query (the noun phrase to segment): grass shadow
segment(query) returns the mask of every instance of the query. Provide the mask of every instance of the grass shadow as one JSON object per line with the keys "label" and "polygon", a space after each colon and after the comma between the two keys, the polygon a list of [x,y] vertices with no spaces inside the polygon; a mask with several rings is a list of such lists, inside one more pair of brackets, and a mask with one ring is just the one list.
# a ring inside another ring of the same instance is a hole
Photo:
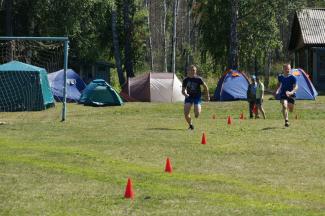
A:
{"label": "grass shadow", "polygon": [[278,129],[278,127],[264,127],[266,128],[262,128],[262,130],[271,130]]}
{"label": "grass shadow", "polygon": [[158,130],[173,131],[182,131],[187,129],[173,128],[148,128],[148,130]]}

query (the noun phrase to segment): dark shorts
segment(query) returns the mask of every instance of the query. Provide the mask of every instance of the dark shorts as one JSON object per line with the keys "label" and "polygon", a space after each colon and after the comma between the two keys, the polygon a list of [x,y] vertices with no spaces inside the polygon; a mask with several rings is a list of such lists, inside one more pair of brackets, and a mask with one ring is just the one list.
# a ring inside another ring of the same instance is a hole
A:
{"label": "dark shorts", "polygon": [[263,101],[263,99],[256,99],[256,103],[255,101],[256,105],[262,105]]}
{"label": "dark shorts", "polygon": [[289,102],[287,103],[295,104],[295,99],[293,97],[281,96],[280,99],[282,100],[286,100]]}
{"label": "dark shorts", "polygon": [[185,104],[188,103],[193,104],[193,102],[196,106],[197,105],[201,104],[202,100],[201,102],[201,97],[194,97],[196,98],[191,97],[187,97],[187,99],[186,97],[184,102]]}

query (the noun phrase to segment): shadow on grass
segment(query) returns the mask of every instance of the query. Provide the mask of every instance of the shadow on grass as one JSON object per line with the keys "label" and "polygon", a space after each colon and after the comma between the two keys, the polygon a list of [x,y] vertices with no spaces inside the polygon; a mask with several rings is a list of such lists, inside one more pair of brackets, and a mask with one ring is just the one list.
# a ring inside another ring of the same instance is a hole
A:
{"label": "shadow on grass", "polygon": [[264,127],[266,128],[262,128],[262,130],[269,130],[280,129],[277,127]]}
{"label": "shadow on grass", "polygon": [[183,131],[187,129],[173,128],[148,128],[148,130],[158,130],[173,131]]}

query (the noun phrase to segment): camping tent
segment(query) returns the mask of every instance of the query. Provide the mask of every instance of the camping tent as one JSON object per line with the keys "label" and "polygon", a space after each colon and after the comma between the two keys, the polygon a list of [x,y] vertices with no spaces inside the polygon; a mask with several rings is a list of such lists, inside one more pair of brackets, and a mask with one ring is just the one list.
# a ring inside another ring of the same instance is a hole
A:
{"label": "camping tent", "polygon": [[[67,76],[67,101],[70,102],[76,102],[80,99],[81,93],[84,89],[85,89],[86,85],[83,80],[79,77],[80,76],[71,69],[66,70]],[[63,99],[63,95],[64,75],[64,70],[59,70],[59,71],[48,74],[48,77],[50,84],[51,89],[53,94],[56,101],[62,101]]]}
{"label": "camping tent", "polygon": [[43,110],[49,107],[54,106],[54,99],[50,89],[46,69],[38,67],[17,61],[12,61],[5,64],[0,65],[0,111],[34,111]]}
{"label": "camping tent", "polygon": [[247,98],[247,93],[249,82],[247,75],[243,72],[234,70],[230,70],[226,72],[225,72],[223,76],[219,79],[214,95],[215,100],[220,101],[227,101],[242,100],[246,100]]}
{"label": "camping tent", "polygon": [[122,105],[123,103],[122,99],[120,97],[116,91],[104,80],[100,79],[95,79],[97,80],[93,80],[90,84],[88,84],[82,93],[79,102],[80,103],[87,105],[100,106],[107,106]]}
{"label": "camping tent", "polygon": [[127,83],[123,86],[121,94],[125,100],[130,101],[153,102],[173,102],[184,101],[184,97],[181,92],[182,88],[182,84],[175,74],[171,73],[155,73],[149,72],[137,77],[131,78],[128,79]]}
{"label": "camping tent", "polygon": [[[315,100],[318,94],[315,88],[310,80],[308,76],[304,71],[305,70],[298,68],[300,69],[292,69],[290,72],[290,74],[296,77],[298,88],[295,99],[300,100]],[[280,95],[278,95],[277,94],[276,99],[280,99]]]}
{"label": "camping tent", "polygon": [[290,73],[296,77],[297,81],[298,89],[296,93],[296,99],[305,100],[315,100],[318,94],[315,88],[309,78],[307,74],[301,69],[292,69]]}

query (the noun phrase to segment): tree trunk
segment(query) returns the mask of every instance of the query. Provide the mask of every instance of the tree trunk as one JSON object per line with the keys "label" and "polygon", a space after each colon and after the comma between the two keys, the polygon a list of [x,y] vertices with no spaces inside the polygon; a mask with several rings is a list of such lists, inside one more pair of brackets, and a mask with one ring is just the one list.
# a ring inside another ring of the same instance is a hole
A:
{"label": "tree trunk", "polygon": [[5,35],[8,36],[12,36],[13,34],[12,18],[13,16],[12,10],[13,4],[13,0],[5,0],[4,4],[5,10]]}
{"label": "tree trunk", "polygon": [[231,20],[230,39],[229,53],[228,64],[228,68],[231,69],[238,69],[238,40],[237,29],[238,13],[239,3],[238,5],[238,0],[232,0],[231,3]]}
{"label": "tree trunk", "polygon": [[179,0],[174,0],[174,5],[173,22],[173,40],[172,45],[173,49],[172,54],[172,73],[176,74],[176,48],[177,30],[177,20],[178,12]]}
{"label": "tree trunk", "polygon": [[191,29],[192,22],[191,18],[192,14],[192,9],[193,1],[191,0],[188,1],[187,10],[187,25],[188,23],[187,30],[187,50],[186,57],[185,74],[187,71],[188,66],[192,63],[191,60],[191,39],[192,39],[191,35],[192,27]]}
{"label": "tree trunk", "polygon": [[265,75],[264,82],[265,88],[268,88],[269,86],[269,79],[271,70],[272,60],[272,53],[273,52],[269,51],[267,53],[267,60],[266,64]]}
{"label": "tree trunk", "polygon": [[168,56],[167,39],[166,31],[167,25],[166,27],[167,15],[167,0],[164,0],[164,4],[163,2],[164,8],[163,24],[163,28],[164,44],[164,71],[167,72],[168,72],[167,66],[168,62],[167,60]]}
{"label": "tree trunk", "polygon": [[125,67],[127,75],[127,77],[134,77],[133,64],[133,60],[132,43],[133,39],[132,35],[133,27],[133,23],[131,19],[130,7],[131,3],[130,4],[129,0],[124,0],[123,6],[124,20],[125,43]]}
{"label": "tree trunk", "polygon": [[123,73],[121,61],[121,57],[119,45],[118,34],[116,27],[117,19],[117,15],[115,10],[112,10],[111,18],[112,20],[112,32],[113,36],[114,54],[115,60],[117,69],[120,86],[124,86],[123,85],[125,82],[125,78]]}
{"label": "tree trunk", "polygon": [[146,7],[148,12],[147,21],[148,28],[149,34],[149,50],[150,54],[149,52],[150,58],[150,67],[151,71],[153,71],[154,65],[154,60],[152,50],[152,40],[151,29],[150,22],[151,24],[150,15],[150,0],[146,0]]}

